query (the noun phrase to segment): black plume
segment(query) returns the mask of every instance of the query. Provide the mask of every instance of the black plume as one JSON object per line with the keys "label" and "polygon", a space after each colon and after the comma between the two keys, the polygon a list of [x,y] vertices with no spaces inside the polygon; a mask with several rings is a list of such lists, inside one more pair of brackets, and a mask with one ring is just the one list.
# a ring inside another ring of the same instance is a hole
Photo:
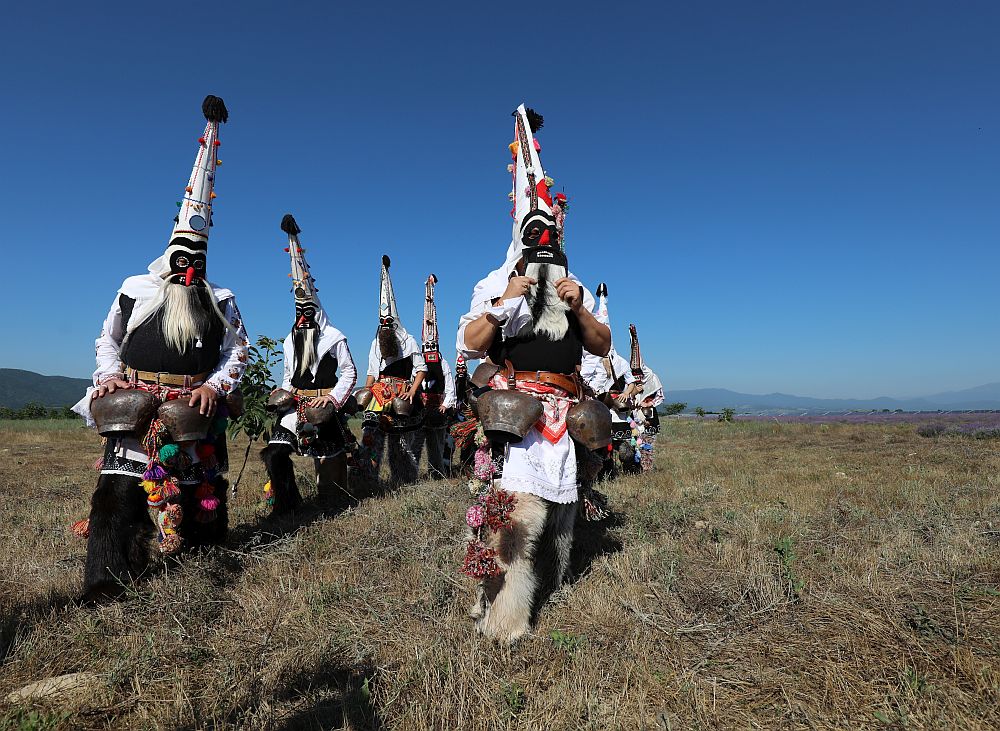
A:
{"label": "black plume", "polygon": [[383,265],[387,270],[390,266],[390,259],[387,255],[383,255],[382,258],[382,263]]}
{"label": "black plume", "polygon": [[206,120],[210,122],[223,123],[228,122],[228,111],[223,100],[219,97],[209,95],[203,100],[202,110]]}
{"label": "black plume", "polygon": [[281,221],[280,227],[283,232],[290,235],[298,235],[301,231],[298,225],[292,214],[285,214]]}
{"label": "black plume", "polygon": [[597,291],[597,296],[607,296],[607,292],[608,292],[606,284],[602,282],[599,285]]}
{"label": "black plume", "polygon": [[439,281],[435,274],[431,273],[429,277],[430,280],[432,284],[436,284]]}
{"label": "black plume", "polygon": [[531,108],[526,108],[527,117],[532,133],[535,133],[544,126],[544,117]]}

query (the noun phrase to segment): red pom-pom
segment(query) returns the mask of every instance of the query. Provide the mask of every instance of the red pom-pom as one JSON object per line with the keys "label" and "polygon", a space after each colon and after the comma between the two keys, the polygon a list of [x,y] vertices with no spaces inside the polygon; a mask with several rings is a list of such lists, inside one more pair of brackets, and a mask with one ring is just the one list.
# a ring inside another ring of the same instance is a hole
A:
{"label": "red pom-pom", "polygon": [[216,451],[215,446],[212,444],[205,443],[197,445],[197,446],[195,451],[199,458],[203,460],[210,456],[214,455]]}
{"label": "red pom-pom", "polygon": [[206,144],[206,140],[204,137],[200,137],[198,140],[198,141],[201,145],[205,145]]}
{"label": "red pom-pom", "polygon": [[289,253],[290,251],[290,247],[286,247],[282,250],[286,253]]}
{"label": "red pom-pom", "polygon": [[83,519],[72,524],[71,529],[72,533],[77,537],[85,539],[89,537],[89,519]]}
{"label": "red pom-pom", "polygon": [[221,145],[221,140],[217,139],[214,141],[214,145],[217,147]]}

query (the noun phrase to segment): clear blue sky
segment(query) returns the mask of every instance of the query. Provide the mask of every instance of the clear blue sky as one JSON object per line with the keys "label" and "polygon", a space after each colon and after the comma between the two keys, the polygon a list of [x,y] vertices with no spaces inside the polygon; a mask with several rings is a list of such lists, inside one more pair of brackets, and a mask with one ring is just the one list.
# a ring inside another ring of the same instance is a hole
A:
{"label": "clear blue sky", "polygon": [[437,273],[443,345],[452,358],[454,328],[476,280],[501,262],[510,236],[508,154],[513,108],[522,101],[544,113],[543,163],[573,203],[567,226],[571,268],[592,287],[607,280],[616,341],[624,349],[630,319],[638,324],[645,356],[670,388],[714,387],[831,396],[915,395],[1000,380],[997,291],[1000,268],[1000,43],[1000,5],[994,2],[543,3],[375,3],[209,3],[10,5],[4,12],[0,177],[5,267],[0,365],[81,377],[92,372],[93,339],[123,277],[140,272],[164,249],[201,129],[200,102],[207,92],[224,97],[232,115],[224,130],[209,266],[212,279],[235,290],[251,334],[284,337],[294,316],[279,218],[294,212],[325,304],[363,362],[377,319],[378,257],[390,253],[403,322],[418,335],[424,278]]}

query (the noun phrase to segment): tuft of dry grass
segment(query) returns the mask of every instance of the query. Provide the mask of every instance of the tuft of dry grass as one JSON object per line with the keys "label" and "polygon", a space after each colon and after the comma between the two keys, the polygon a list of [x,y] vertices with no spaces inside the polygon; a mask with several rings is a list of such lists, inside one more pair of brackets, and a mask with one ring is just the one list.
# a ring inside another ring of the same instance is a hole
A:
{"label": "tuft of dry grass", "polygon": [[732,423],[669,420],[658,443],[656,472],[606,485],[614,515],[604,526],[579,525],[572,580],[544,608],[534,635],[511,649],[477,638],[466,615],[472,584],[458,573],[467,490],[460,482],[429,482],[323,510],[309,505],[286,522],[262,520],[262,471],[254,458],[231,510],[234,533],[226,547],[169,562],[134,586],[124,602],[91,610],[75,606],[85,547],[66,528],[87,511],[99,441],[87,430],[0,430],[0,537],[7,559],[0,567],[0,697],[35,679],[77,671],[98,671],[106,679],[110,699],[78,709],[0,707],[0,729],[21,728],[32,709],[36,728],[443,729],[930,728],[989,729],[1000,727],[1000,457],[992,441],[919,438],[908,425]]}

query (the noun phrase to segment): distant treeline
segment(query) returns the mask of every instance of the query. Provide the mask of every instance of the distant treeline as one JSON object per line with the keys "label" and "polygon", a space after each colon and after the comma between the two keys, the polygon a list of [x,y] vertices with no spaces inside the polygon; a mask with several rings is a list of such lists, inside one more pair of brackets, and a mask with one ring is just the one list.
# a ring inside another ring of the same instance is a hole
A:
{"label": "distant treeline", "polygon": [[14,409],[7,407],[0,407],[0,420],[26,420],[49,419],[71,419],[80,417],[67,406],[59,407],[48,407],[35,402],[30,402],[20,408]]}

